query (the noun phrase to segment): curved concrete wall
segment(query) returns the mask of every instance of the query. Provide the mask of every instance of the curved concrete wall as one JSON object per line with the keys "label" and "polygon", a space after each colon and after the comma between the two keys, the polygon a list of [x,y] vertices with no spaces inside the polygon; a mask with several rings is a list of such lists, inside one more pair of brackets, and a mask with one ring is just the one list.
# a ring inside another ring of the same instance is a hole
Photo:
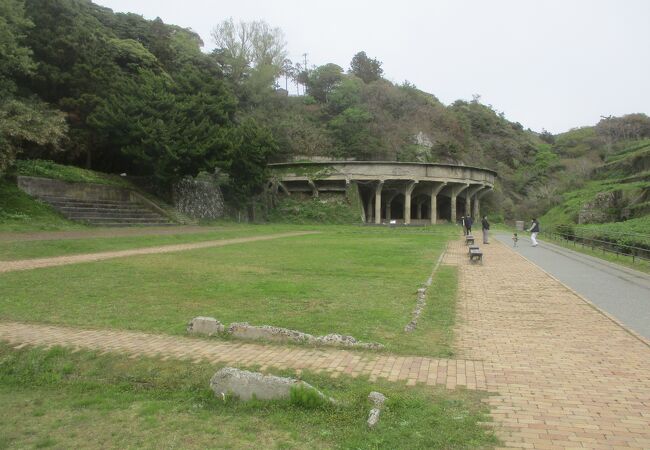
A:
{"label": "curved concrete wall", "polygon": [[437,223],[438,217],[443,216],[450,221],[455,222],[459,213],[472,215],[477,218],[480,214],[480,198],[493,188],[497,173],[488,169],[456,165],[425,163],[359,161],[331,161],[327,162],[298,162],[269,164],[273,178],[269,185],[270,189],[290,195],[297,192],[308,193],[316,197],[321,192],[343,192],[350,183],[357,185],[364,202],[365,221],[379,223],[384,221],[399,220],[400,214],[404,223],[409,224],[413,220],[419,223]]}

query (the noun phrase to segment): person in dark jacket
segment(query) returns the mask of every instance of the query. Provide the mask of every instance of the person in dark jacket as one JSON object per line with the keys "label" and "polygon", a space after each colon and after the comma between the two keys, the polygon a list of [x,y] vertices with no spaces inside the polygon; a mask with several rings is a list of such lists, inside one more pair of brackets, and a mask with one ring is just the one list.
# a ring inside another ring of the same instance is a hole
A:
{"label": "person in dark jacket", "polygon": [[482,223],[483,241],[484,244],[489,244],[488,239],[488,232],[490,228],[490,225],[487,219],[487,216],[484,216],[481,223]]}
{"label": "person in dark jacket", "polygon": [[471,235],[471,230],[473,223],[473,218],[472,220],[471,216],[468,215],[466,216],[465,217],[465,226],[467,230],[467,235]]}
{"label": "person in dark jacket", "polygon": [[528,231],[531,232],[531,236],[532,246],[535,247],[538,245],[536,238],[540,230],[540,226],[539,223],[536,218],[532,218],[531,223],[531,225]]}

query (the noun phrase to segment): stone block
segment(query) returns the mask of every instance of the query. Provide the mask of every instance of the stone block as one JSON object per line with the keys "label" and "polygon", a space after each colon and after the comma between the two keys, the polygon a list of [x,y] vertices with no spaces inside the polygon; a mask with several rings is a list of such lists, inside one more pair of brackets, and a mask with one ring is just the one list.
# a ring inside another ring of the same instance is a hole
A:
{"label": "stone block", "polygon": [[367,422],[368,427],[373,428],[378,423],[381,411],[383,407],[386,397],[382,394],[378,392],[374,391],[368,395],[369,400],[373,403],[374,407],[370,410],[369,415]]}
{"label": "stone block", "polygon": [[234,337],[242,339],[280,341],[288,341],[300,343],[311,342],[315,339],[313,335],[294,330],[266,325],[258,326],[254,326],[244,322],[242,323],[232,323],[228,328],[228,332]]}
{"label": "stone block", "polygon": [[225,328],[223,324],[215,318],[209,317],[195,317],[188,323],[187,330],[188,334],[194,334],[212,336],[224,332]]}
{"label": "stone block", "polygon": [[386,399],[386,397],[382,394],[376,391],[371,391],[368,397],[373,403],[376,408],[381,408],[383,405]]}
{"label": "stone block", "polygon": [[261,400],[265,400],[286,399],[290,398],[291,388],[295,386],[312,390],[325,400],[333,402],[333,399],[328,398],[318,390],[309,384],[303,381],[285,377],[281,377],[242,370],[230,367],[225,367],[214,374],[210,381],[210,387],[218,397],[222,397],[226,395],[232,395],[244,401],[254,398]]}

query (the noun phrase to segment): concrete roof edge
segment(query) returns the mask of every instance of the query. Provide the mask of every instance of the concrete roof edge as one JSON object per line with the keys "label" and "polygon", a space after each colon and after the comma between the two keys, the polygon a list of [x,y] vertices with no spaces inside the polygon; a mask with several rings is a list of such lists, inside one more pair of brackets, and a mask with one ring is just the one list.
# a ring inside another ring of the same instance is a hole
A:
{"label": "concrete roof edge", "polygon": [[486,171],[491,173],[496,177],[498,177],[498,173],[494,170],[485,168],[465,165],[461,165],[438,163],[407,162],[385,161],[352,161],[339,160],[335,161],[315,161],[295,162],[269,163],[268,166],[272,167],[276,167],[300,165],[306,165],[321,166],[341,164],[380,164],[403,165],[434,166],[456,168],[465,168]]}

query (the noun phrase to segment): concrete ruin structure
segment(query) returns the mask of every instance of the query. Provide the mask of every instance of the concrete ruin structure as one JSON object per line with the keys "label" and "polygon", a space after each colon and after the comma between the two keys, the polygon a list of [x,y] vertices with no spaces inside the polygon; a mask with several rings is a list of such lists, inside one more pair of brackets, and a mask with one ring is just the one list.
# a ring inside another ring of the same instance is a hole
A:
{"label": "concrete ruin structure", "polygon": [[325,162],[298,162],[269,164],[272,175],[268,188],[277,193],[288,195],[307,195],[315,197],[325,193],[344,194],[354,191],[361,200],[364,220],[368,223],[382,224],[392,221],[405,224],[435,224],[443,221],[454,222],[462,215],[469,214],[476,218],[480,217],[480,202],[482,197],[493,189],[497,173],[488,169],[459,165],[407,162],[349,161],[329,161]]}

